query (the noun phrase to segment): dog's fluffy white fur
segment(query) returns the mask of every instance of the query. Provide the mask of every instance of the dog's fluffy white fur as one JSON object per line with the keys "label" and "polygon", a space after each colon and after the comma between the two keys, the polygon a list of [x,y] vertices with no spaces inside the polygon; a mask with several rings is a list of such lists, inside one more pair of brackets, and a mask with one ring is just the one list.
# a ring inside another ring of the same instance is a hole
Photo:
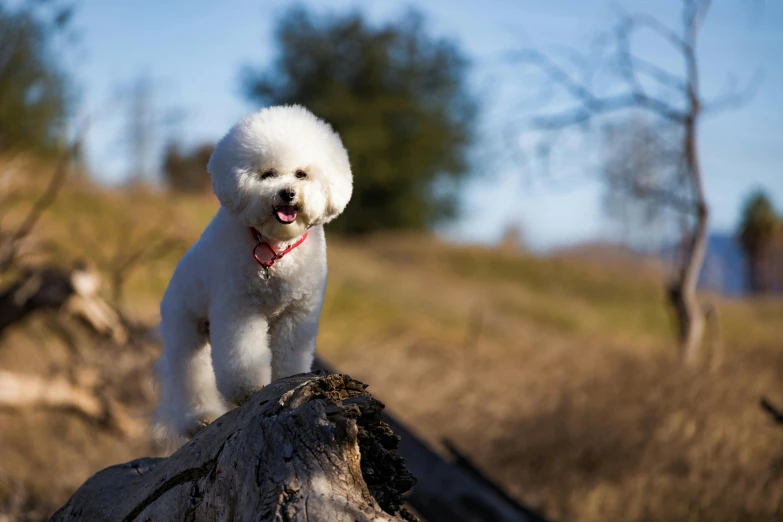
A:
{"label": "dog's fluffy white fur", "polygon": [[[196,244],[180,260],[161,303],[163,353],[154,370],[161,396],[155,420],[168,434],[189,437],[233,406],[243,403],[252,393],[276,379],[311,370],[327,272],[324,225],[344,211],[352,192],[352,176],[348,155],[336,131],[302,106],[278,106],[261,110],[237,123],[217,145],[207,167],[221,207]],[[251,226],[278,252],[295,243],[308,230],[308,238],[269,268],[268,276],[253,256],[255,242]],[[288,209],[279,220],[279,209]]]}

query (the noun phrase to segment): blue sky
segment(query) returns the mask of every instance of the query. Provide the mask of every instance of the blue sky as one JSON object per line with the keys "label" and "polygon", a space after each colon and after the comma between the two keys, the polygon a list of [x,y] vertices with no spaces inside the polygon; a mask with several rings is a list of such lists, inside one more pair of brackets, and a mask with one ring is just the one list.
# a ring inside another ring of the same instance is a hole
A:
{"label": "blue sky", "polygon": [[[255,108],[243,99],[238,78],[242,66],[267,64],[274,55],[273,30],[276,18],[292,3],[283,0],[213,2],[204,0],[155,1],[81,0],[75,21],[82,41],[69,55],[68,62],[82,89],[82,112],[93,120],[87,142],[88,160],[95,175],[108,182],[120,181],[128,170],[122,132],[124,110],[117,100],[118,91],[141,73],[151,78],[156,110],[161,117],[175,109],[183,115],[175,127],[161,126],[156,135],[160,143],[174,128],[188,144],[216,140],[238,119]],[[734,74],[740,84],[760,68],[765,76],[753,99],[741,109],[716,115],[703,123],[700,142],[707,195],[713,210],[713,228],[723,230],[734,228],[744,196],[755,188],[765,188],[783,208],[783,2],[768,0],[761,9],[749,9],[746,0],[715,0],[700,42],[703,90],[708,94],[720,92],[728,73]],[[499,58],[509,50],[532,44],[546,50],[557,44],[582,49],[613,20],[612,4],[631,12],[646,11],[668,21],[677,19],[678,2],[671,0],[630,0],[612,3],[602,0],[430,0],[413,5],[381,0],[322,0],[304,3],[316,9],[338,11],[361,7],[371,20],[380,22],[400,14],[407,5],[415,6],[427,15],[432,33],[457,40],[474,63],[470,80],[480,95],[485,111],[482,127],[488,138],[478,156],[495,154],[504,147],[491,139],[505,130],[510,122],[528,115],[518,103],[519,88],[530,78]],[[530,245],[540,250],[606,237],[610,230],[601,210],[601,190],[583,157],[565,156],[557,163],[558,173],[567,173],[559,183],[547,182],[509,153],[496,161],[477,161],[476,178],[464,187],[464,217],[441,231],[445,236],[458,241],[491,242],[497,240],[505,223],[520,222]],[[670,63],[659,47],[642,38],[639,51]]]}

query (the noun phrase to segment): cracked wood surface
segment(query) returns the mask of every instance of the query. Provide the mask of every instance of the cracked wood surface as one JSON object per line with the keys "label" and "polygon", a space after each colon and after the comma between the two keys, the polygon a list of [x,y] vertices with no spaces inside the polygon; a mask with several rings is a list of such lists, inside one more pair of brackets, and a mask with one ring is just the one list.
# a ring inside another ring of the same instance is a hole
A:
{"label": "cracked wood surface", "polygon": [[382,404],[365,391],[366,386],[344,375],[320,375],[306,374],[280,380],[262,389],[245,404],[221,417],[168,458],[144,458],[108,468],[91,477],[50,520],[55,521],[202,521],[257,520],[327,522],[416,520],[402,507],[403,495],[415,482],[396,451],[399,440],[381,419]]}

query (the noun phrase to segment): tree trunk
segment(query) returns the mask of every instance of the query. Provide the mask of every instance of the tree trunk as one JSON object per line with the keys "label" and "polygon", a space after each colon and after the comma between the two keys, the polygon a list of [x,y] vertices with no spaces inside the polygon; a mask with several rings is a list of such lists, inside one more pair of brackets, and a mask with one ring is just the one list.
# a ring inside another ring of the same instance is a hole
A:
{"label": "tree trunk", "polygon": [[[697,127],[701,113],[701,106],[698,94],[698,78],[694,50],[687,54],[689,66],[688,76],[689,80],[688,94],[690,103],[690,112],[684,123],[683,155],[689,179],[692,187],[696,222],[694,231],[686,251],[680,276],[670,288],[669,296],[678,321],[679,337],[682,357],[687,364],[693,364],[699,360],[704,337],[706,320],[697,293],[698,282],[704,263],[708,245],[708,210],[702,181],[697,144]],[[691,40],[695,41],[695,33]]]}
{"label": "tree trunk", "polygon": [[669,289],[669,297],[674,310],[678,325],[678,337],[681,348],[682,357],[686,363],[692,364],[699,360],[704,337],[706,322],[703,309],[697,294],[698,281],[705,259],[708,244],[707,221],[707,213],[706,206],[701,206],[698,214],[697,223],[692,243],[686,255],[681,275]]}
{"label": "tree trunk", "polygon": [[259,520],[325,522],[416,520],[403,507],[403,495],[415,482],[397,453],[399,439],[381,419],[382,404],[367,393],[364,385],[344,375],[315,376],[306,374],[277,381],[263,388],[246,403],[215,421],[170,457],[162,459],[144,458],[108,468],[91,477],[50,520],[55,521],[158,521],[175,520],[197,521]]}

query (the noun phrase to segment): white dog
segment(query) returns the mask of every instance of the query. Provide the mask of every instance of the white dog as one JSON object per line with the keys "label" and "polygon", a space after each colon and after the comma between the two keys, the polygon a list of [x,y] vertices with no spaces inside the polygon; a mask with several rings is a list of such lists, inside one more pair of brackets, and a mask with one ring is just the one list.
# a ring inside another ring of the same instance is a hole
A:
{"label": "white dog", "polygon": [[156,422],[171,434],[189,437],[228,410],[231,404],[240,405],[267,383],[283,377],[311,371],[327,273],[324,224],[338,216],[345,208],[352,194],[352,176],[348,155],[337,133],[330,126],[299,105],[267,108],[238,122],[218,144],[207,165],[221,208],[196,244],[181,258],[161,303],[163,353],[154,370],[161,390]]}

